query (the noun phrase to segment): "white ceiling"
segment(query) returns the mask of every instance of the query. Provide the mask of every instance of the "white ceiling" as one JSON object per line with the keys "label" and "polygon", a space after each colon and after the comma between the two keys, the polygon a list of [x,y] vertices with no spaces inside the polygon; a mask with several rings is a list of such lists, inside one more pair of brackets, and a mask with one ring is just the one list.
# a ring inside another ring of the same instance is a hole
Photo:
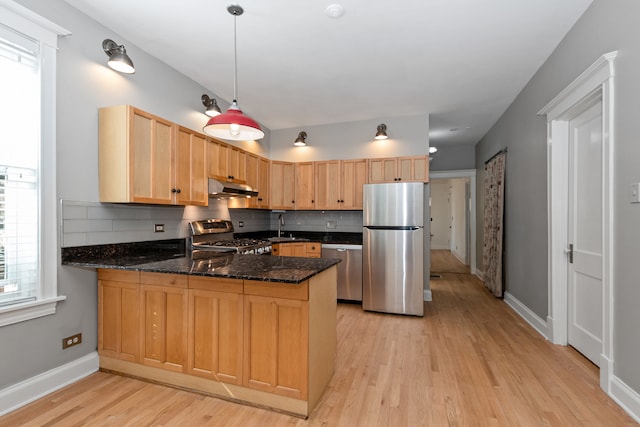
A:
{"label": "white ceiling", "polygon": [[[238,80],[238,102],[243,111],[272,130],[397,116],[430,114],[430,145],[475,143],[488,131],[593,0],[407,0],[400,2],[371,0],[238,0],[245,13],[237,19]],[[123,37],[228,101],[233,99],[233,17],[225,9],[231,2],[210,0],[65,0],[117,33],[104,36],[116,39]],[[340,3],[346,11],[340,19],[329,18],[324,11],[331,3]]]}

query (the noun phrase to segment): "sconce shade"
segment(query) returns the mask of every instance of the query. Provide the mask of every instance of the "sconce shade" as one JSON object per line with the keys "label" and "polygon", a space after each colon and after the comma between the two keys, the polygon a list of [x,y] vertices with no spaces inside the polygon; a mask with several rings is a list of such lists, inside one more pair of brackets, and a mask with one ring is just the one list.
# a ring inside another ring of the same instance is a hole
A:
{"label": "sconce shade", "polygon": [[204,132],[211,136],[222,139],[238,141],[257,140],[264,138],[264,133],[258,123],[248,116],[244,115],[238,106],[235,100],[226,112],[211,118],[207,123],[203,129]]}
{"label": "sconce shade", "polygon": [[201,96],[202,102],[205,107],[205,114],[211,117],[214,117],[222,113],[219,107],[215,98],[210,98],[208,95],[204,94]]}
{"label": "sconce shade", "polygon": [[435,154],[438,150],[438,148],[434,146],[430,146],[428,151],[430,155],[431,154]]}
{"label": "sconce shade", "polygon": [[376,140],[381,140],[388,139],[388,137],[386,131],[387,128],[385,124],[381,124],[377,126],[377,131],[375,137]]}
{"label": "sconce shade", "polygon": [[304,131],[303,131],[299,133],[297,138],[295,139],[294,144],[296,146],[304,146],[306,145],[306,141],[307,133]]}
{"label": "sconce shade", "polygon": [[127,54],[124,46],[116,44],[112,39],[105,39],[102,44],[103,49],[109,58],[108,65],[113,69],[119,72],[130,74],[136,73],[133,63]]}

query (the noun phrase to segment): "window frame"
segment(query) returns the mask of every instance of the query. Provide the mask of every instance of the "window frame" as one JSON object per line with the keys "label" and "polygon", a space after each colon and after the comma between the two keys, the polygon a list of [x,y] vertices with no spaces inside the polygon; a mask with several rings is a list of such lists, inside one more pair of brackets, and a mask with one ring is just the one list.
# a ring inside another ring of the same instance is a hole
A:
{"label": "window frame", "polygon": [[41,69],[41,142],[39,179],[40,183],[39,195],[40,207],[39,211],[40,237],[40,288],[37,300],[0,307],[0,327],[56,313],[57,302],[67,298],[58,294],[57,283],[58,249],[57,230],[58,209],[56,183],[56,62],[58,37],[72,34],[67,30],[20,5],[9,0],[0,0],[0,24],[17,31],[37,41],[40,47],[41,57],[40,65]]}

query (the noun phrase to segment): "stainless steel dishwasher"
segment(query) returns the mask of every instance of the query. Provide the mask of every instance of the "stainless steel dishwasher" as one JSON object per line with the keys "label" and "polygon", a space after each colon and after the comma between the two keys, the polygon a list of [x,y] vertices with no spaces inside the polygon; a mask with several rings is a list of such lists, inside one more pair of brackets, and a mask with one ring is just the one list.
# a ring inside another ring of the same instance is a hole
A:
{"label": "stainless steel dishwasher", "polygon": [[337,265],[337,296],[338,300],[362,302],[362,245],[336,244],[322,244],[322,257],[327,258],[337,258],[342,261]]}

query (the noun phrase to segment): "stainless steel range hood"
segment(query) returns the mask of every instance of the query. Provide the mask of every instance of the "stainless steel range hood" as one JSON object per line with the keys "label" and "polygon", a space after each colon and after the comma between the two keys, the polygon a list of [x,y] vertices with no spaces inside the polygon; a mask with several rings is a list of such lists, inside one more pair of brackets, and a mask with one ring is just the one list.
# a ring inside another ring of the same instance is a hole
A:
{"label": "stainless steel range hood", "polygon": [[221,198],[244,197],[254,197],[258,195],[258,192],[248,185],[228,182],[223,182],[213,179],[208,179],[208,193],[210,198]]}

